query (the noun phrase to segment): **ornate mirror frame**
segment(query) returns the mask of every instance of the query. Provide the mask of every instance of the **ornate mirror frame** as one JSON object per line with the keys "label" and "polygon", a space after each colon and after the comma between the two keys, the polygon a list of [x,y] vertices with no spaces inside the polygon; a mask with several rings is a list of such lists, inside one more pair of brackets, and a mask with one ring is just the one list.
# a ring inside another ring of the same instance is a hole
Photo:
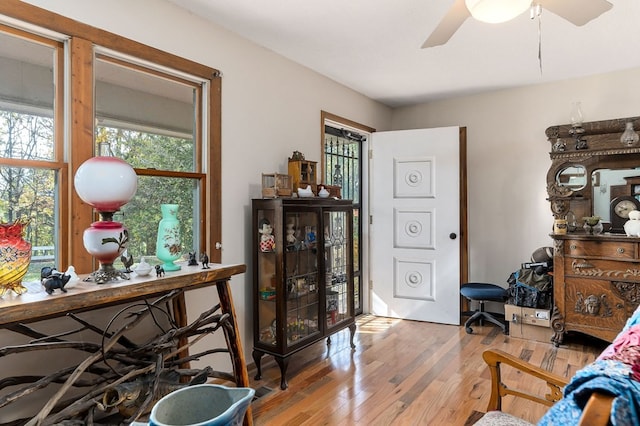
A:
{"label": "ornate mirror frame", "polygon": [[[594,210],[593,201],[593,185],[592,178],[594,170],[605,169],[630,169],[640,166],[640,145],[627,147],[620,141],[627,122],[632,122],[637,132],[640,128],[640,117],[629,117],[601,121],[587,122],[578,127],[574,127],[570,124],[557,125],[547,128],[545,132],[551,147],[550,157],[552,162],[547,174],[547,193],[554,219],[563,219],[570,210],[578,218],[592,215]],[[581,189],[559,184],[557,177],[559,173],[567,168],[581,166],[586,170],[586,184]]]}

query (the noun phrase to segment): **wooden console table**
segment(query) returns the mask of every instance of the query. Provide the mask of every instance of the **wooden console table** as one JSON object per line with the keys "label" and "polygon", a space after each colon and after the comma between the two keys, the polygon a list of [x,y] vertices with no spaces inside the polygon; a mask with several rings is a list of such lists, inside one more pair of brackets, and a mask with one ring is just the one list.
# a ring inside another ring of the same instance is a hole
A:
{"label": "wooden console table", "polygon": [[[12,294],[0,298],[0,327],[11,330],[33,322],[151,298],[178,294],[173,300],[173,319],[179,328],[187,325],[186,308],[184,302],[184,291],[211,286],[216,287],[220,301],[220,310],[226,321],[225,337],[233,368],[232,378],[237,386],[249,387],[249,380],[229,282],[231,276],[243,273],[247,270],[244,264],[227,265],[211,264],[209,269],[183,264],[182,270],[168,273],[163,277],[157,278],[154,270],[150,276],[138,277],[132,272],[130,280],[123,280],[112,283],[103,284],[81,281],[64,293],[57,289],[51,296],[43,290],[36,293],[29,292],[19,296]],[[244,422],[245,425],[252,425],[251,407],[248,409]],[[39,425],[39,421],[34,417],[31,422]],[[47,413],[38,415],[46,417]]]}

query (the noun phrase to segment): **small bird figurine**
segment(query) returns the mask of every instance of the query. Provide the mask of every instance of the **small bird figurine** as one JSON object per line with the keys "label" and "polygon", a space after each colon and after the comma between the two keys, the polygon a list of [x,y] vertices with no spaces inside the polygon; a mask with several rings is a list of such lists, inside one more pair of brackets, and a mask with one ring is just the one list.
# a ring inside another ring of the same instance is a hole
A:
{"label": "small bird figurine", "polygon": [[66,285],[66,288],[71,288],[75,286],[80,280],[79,276],[78,275],[75,271],[75,267],[71,264],[64,273],[64,275],[67,275],[71,277]]}
{"label": "small bird figurine", "polygon": [[125,272],[130,273],[133,271],[130,268],[133,264],[134,263],[132,254],[130,256],[126,250],[121,256],[120,259],[123,264],[125,267]]}

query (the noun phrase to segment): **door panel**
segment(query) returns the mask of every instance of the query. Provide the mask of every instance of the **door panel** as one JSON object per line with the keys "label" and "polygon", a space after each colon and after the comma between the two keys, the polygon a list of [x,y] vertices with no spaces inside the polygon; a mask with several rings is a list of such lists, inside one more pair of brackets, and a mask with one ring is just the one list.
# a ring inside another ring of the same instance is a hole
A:
{"label": "door panel", "polygon": [[432,302],[436,300],[434,289],[434,274],[435,266],[433,262],[427,260],[423,261],[417,260],[394,258],[395,265],[394,268],[395,274],[394,281],[394,292],[393,296],[400,299],[419,300]]}
{"label": "door panel", "polygon": [[394,228],[395,248],[402,248],[427,249],[435,249],[433,237],[434,236],[435,216],[432,211],[428,210],[406,209],[396,209],[394,213]]}
{"label": "door panel", "polygon": [[459,325],[460,317],[459,289],[460,283],[460,129],[456,127],[443,128],[374,133],[372,137],[371,184],[371,208],[372,220],[370,225],[371,247],[372,312],[376,315]]}
{"label": "door panel", "polygon": [[435,174],[434,159],[430,157],[424,158],[394,158],[394,194],[395,198],[433,198],[434,194]]}

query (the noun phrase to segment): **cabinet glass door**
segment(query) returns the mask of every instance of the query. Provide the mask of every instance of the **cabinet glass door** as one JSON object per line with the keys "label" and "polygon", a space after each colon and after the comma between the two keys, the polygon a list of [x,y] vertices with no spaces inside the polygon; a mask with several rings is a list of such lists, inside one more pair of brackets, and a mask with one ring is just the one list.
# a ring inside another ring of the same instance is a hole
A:
{"label": "cabinet glass door", "polygon": [[349,217],[346,211],[325,211],[323,220],[324,228],[325,284],[326,304],[325,308],[326,316],[326,327],[330,328],[342,321],[349,319],[352,315],[351,310],[349,282],[350,252],[348,248],[350,235],[347,229],[350,229]]}
{"label": "cabinet glass door", "polygon": [[294,345],[319,332],[318,257],[317,234],[318,230],[319,214],[314,211],[287,211],[284,216],[284,222],[286,227],[284,263],[284,268],[286,302],[286,332],[287,346]]}
{"label": "cabinet glass door", "polygon": [[257,231],[260,235],[257,250],[257,261],[258,297],[258,310],[257,314],[258,318],[259,340],[262,343],[275,346],[277,344],[276,323],[277,273],[277,253],[275,239],[275,235],[279,235],[280,231],[277,227],[274,209],[262,209],[257,211],[258,227]]}

